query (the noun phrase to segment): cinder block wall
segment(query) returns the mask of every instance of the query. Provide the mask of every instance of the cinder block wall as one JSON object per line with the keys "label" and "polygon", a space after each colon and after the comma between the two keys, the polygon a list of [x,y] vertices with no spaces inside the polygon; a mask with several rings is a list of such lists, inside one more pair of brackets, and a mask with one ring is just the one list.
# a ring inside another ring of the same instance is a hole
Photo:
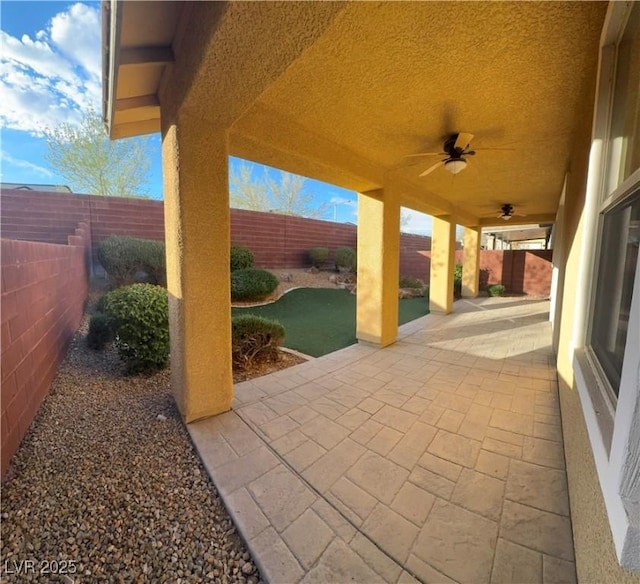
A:
{"label": "cinder block wall", "polygon": [[[488,285],[497,284],[503,284],[506,288],[507,293],[518,294],[525,294],[537,297],[544,297],[549,296],[551,290],[552,262],[553,250],[481,250],[480,255],[480,282],[481,290]],[[460,250],[456,252],[456,263],[463,263],[464,251]]]}
{"label": "cinder block wall", "polygon": [[356,248],[357,228],[353,225],[302,218],[270,213],[231,209],[231,237],[233,245],[243,245],[250,248],[254,253],[256,265],[272,269],[306,267],[311,266],[306,252],[313,247],[330,247],[330,262],[335,251],[338,247],[346,246]]}
{"label": "cinder block wall", "polygon": [[1,352],[1,397],[0,401],[1,449],[1,470],[3,477],[11,458],[28,429],[49,389],[58,367],[65,355],[69,343],[81,321],[88,290],[88,255],[90,240],[88,224],[80,224],[74,235],[67,237],[68,245],[1,239]]}
{"label": "cinder block wall", "polygon": [[[1,194],[2,215],[1,220],[2,236],[6,238],[64,244],[80,220],[91,223],[93,259],[97,264],[96,247],[101,241],[112,234],[159,240],[164,240],[164,207],[162,201],[129,198],[125,199],[86,195],[27,191],[3,190]],[[342,246],[357,247],[357,229],[355,225],[287,216],[278,214],[231,209],[231,237],[234,244],[248,246],[254,252],[257,266],[273,269],[309,267],[310,263],[307,254],[310,248],[319,246],[330,247],[332,261],[335,250]],[[428,262],[422,253],[430,248],[432,238],[402,233],[400,258],[401,274],[424,278],[428,276]]]}

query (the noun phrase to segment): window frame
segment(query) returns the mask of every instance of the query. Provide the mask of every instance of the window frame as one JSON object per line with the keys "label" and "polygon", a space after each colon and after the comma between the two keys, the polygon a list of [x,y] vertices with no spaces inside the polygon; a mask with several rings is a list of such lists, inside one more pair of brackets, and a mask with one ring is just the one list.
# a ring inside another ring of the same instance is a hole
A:
{"label": "window frame", "polygon": [[590,345],[592,335],[598,265],[602,249],[604,217],[640,189],[640,167],[608,194],[611,165],[610,139],[619,44],[633,8],[634,2],[610,2],[601,38],[598,77],[587,185],[587,194],[583,213],[584,227],[581,245],[582,258],[579,273],[579,281],[588,283],[588,290],[577,298],[575,309],[576,322],[573,334],[573,364],[575,383],[580,399],[619,562],[624,567],[640,572],[640,555],[637,543],[640,539],[640,520],[637,515],[640,504],[640,425],[637,421],[640,417],[640,255],[637,262],[633,286],[633,295],[619,391],[617,399]]}

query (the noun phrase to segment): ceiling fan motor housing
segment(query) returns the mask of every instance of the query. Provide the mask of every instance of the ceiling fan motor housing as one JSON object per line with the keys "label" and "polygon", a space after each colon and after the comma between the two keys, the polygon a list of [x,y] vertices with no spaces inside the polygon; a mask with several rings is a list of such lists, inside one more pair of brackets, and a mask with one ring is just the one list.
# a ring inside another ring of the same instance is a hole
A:
{"label": "ceiling fan motor housing", "polygon": [[457,135],[454,135],[444,141],[444,152],[448,154],[452,158],[460,158],[464,152],[464,148],[456,148],[455,143],[457,139]]}
{"label": "ceiling fan motor housing", "polygon": [[504,204],[501,208],[502,214],[500,218],[507,220],[511,219],[513,215],[513,206],[510,204]]}

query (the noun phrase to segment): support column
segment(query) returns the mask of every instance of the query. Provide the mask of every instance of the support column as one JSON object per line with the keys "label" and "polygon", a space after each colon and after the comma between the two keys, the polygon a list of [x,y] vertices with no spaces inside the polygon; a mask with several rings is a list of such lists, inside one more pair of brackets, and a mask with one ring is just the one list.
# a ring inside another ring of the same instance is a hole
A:
{"label": "support column", "polygon": [[479,292],[479,277],[480,271],[479,266],[480,260],[481,238],[481,227],[464,227],[464,255],[462,281],[462,297],[469,298],[474,298],[478,296]]}
{"label": "support column", "polygon": [[400,204],[392,189],[381,190],[358,194],[358,236],[357,257],[358,269],[357,296],[357,331],[356,335],[359,340],[385,346],[394,343],[397,337],[398,316],[399,262],[400,232]]}
{"label": "support column", "polygon": [[231,359],[231,321],[229,259],[230,237],[230,222],[226,133],[202,120],[181,119],[178,123],[165,127],[163,133],[163,168],[165,203],[165,235],[167,254],[167,282],[169,294],[169,316],[171,339],[171,378],[172,390],[179,409],[187,423],[229,410],[233,396],[233,381]]}
{"label": "support column", "polygon": [[455,261],[455,235],[456,225],[447,217],[433,217],[430,281],[430,301],[429,308],[432,313],[448,314],[452,312],[453,308],[454,282],[453,281]]}

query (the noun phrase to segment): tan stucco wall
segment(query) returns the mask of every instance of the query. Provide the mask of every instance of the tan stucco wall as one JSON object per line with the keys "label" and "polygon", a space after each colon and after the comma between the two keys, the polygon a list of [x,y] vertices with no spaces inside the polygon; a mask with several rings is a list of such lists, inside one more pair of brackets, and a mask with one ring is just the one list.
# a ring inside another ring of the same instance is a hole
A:
{"label": "tan stucco wall", "polygon": [[581,253],[582,221],[591,137],[591,124],[595,87],[595,71],[593,77],[593,87],[585,95],[580,116],[584,120],[582,128],[575,137],[573,154],[568,169],[560,255],[566,262],[560,273],[559,289],[562,295],[558,353],[558,380],[571,514],[578,581],[582,583],[640,583],[640,576],[622,569],[618,563],[607,514],[579,396],[574,381],[570,347],[575,319],[574,308],[578,290],[588,284],[579,282],[577,278]]}
{"label": "tan stucco wall", "polygon": [[595,464],[578,394],[575,388],[561,387],[560,398],[563,423],[564,444],[569,485],[569,494],[578,580],[581,584],[590,583],[631,584],[640,582],[640,575],[629,572],[620,567],[616,556],[608,519],[596,471]]}
{"label": "tan stucco wall", "polygon": [[433,217],[430,284],[429,299],[429,309],[431,313],[450,314],[453,309],[454,284],[453,280],[455,260],[455,234],[456,226],[450,217],[441,218]]}
{"label": "tan stucco wall", "polygon": [[464,230],[464,254],[462,280],[462,297],[469,298],[474,298],[478,296],[479,292],[479,276],[480,256],[481,234],[481,227],[466,227]]}
{"label": "tan stucco wall", "polygon": [[356,321],[356,335],[359,340],[384,346],[394,343],[397,337],[398,323],[399,246],[400,242],[399,226],[400,222],[400,206],[396,190],[389,187],[385,189],[358,195],[358,244],[357,248],[358,282]]}
{"label": "tan stucco wall", "polygon": [[205,123],[184,117],[163,131],[163,169],[165,192],[165,232],[167,263],[167,284],[169,295],[169,318],[171,337],[171,388],[180,411],[187,423],[229,410],[233,397],[233,383],[231,359],[231,320],[229,255],[230,239],[226,139],[224,133]]}

